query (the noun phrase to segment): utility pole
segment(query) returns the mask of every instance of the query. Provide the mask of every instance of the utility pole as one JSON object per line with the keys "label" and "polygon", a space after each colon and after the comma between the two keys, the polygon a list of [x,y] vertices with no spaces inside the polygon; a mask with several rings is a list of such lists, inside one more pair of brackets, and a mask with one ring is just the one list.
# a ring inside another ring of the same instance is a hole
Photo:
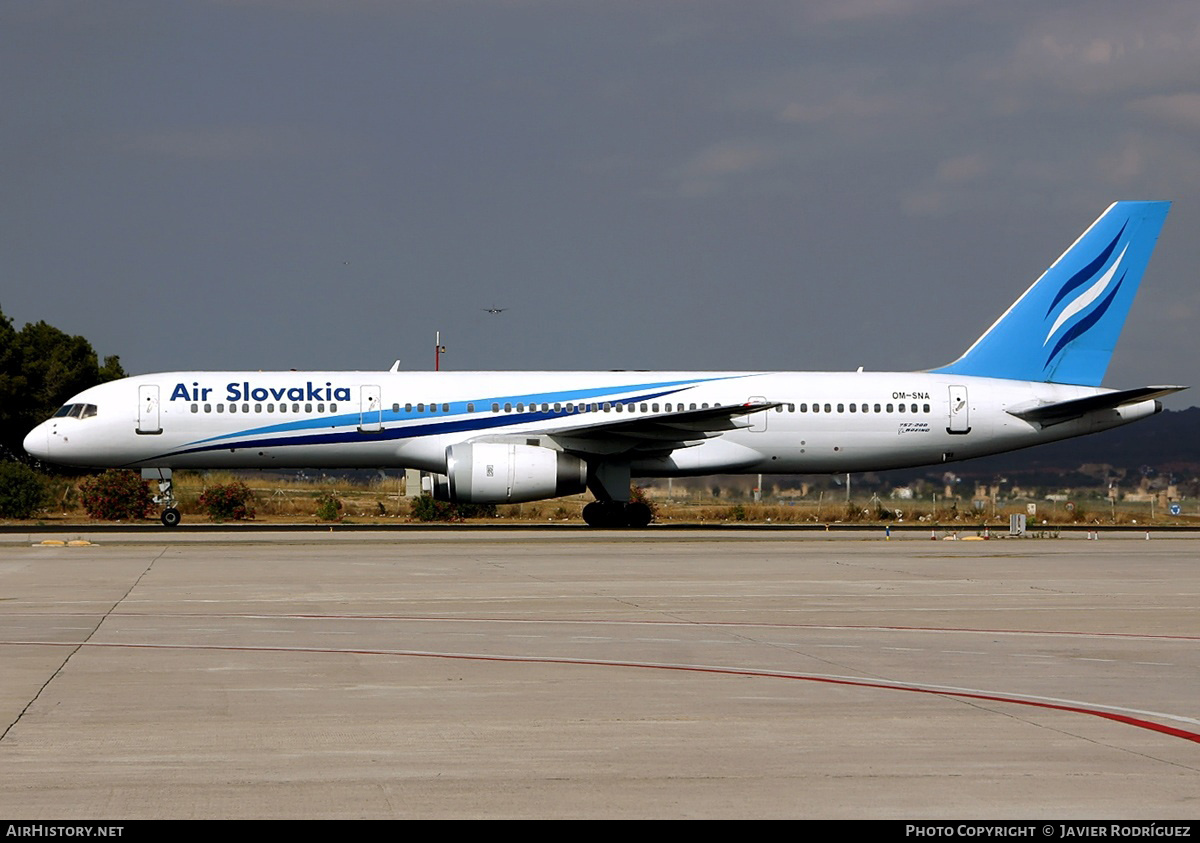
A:
{"label": "utility pole", "polygon": [[440,371],[440,355],[445,352],[445,348],[440,341],[440,331],[435,332],[435,371]]}

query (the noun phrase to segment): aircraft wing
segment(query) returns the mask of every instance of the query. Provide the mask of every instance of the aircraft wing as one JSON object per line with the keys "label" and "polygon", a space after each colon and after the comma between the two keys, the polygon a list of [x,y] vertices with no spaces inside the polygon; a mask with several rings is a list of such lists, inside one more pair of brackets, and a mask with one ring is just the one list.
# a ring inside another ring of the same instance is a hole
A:
{"label": "aircraft wing", "polygon": [[1013,409],[1007,410],[1011,415],[1046,427],[1068,421],[1099,410],[1112,409],[1157,398],[1183,390],[1187,388],[1182,386],[1149,386],[1139,388],[1116,391],[1059,402],[1039,405],[1022,409]]}
{"label": "aircraft wing", "polygon": [[634,453],[638,456],[664,454],[680,448],[693,446],[728,431],[748,427],[747,416],[779,407],[780,403],[762,402],[748,402],[741,404],[648,415],[640,414],[632,418],[606,419],[556,428],[543,432],[566,451],[583,455],[609,455]]}

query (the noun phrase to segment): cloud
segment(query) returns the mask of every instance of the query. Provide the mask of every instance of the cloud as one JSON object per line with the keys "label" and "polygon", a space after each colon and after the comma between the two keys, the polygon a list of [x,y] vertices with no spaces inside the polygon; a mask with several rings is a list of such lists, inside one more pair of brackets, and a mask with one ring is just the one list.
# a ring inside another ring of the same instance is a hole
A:
{"label": "cloud", "polygon": [[702,150],[672,172],[671,177],[678,185],[678,191],[682,196],[695,197],[721,192],[729,188],[731,183],[750,175],[760,173],[777,165],[780,160],[779,152],[772,145],[753,140],[734,140],[716,143]]}
{"label": "cloud", "polygon": [[1194,79],[1200,70],[1200,20],[1192,3],[1179,0],[1163,0],[1150,4],[1098,3],[1085,9],[1069,6],[1059,10],[1052,9],[1028,23],[1016,42],[1009,67],[1005,71],[1015,83],[1071,93],[1098,96],[1170,84],[1181,79]]}
{"label": "cloud", "polygon": [[1131,103],[1131,108],[1175,127],[1190,130],[1200,129],[1200,92],[1152,95],[1135,100]]}

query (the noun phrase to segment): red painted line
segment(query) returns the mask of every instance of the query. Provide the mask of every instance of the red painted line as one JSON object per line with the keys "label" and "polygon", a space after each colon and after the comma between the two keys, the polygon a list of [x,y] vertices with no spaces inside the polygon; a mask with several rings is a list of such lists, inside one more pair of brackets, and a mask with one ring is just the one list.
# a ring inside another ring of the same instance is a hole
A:
{"label": "red painted line", "polygon": [[793,680],[872,689],[900,691],[952,698],[972,699],[1031,707],[1093,716],[1190,741],[1200,744],[1200,732],[1166,725],[1134,716],[1071,704],[1025,699],[981,692],[932,688],[875,681],[735,668],[543,657],[499,656],[393,650],[315,648],[145,644],[132,644],[89,642],[81,644],[54,642],[2,642],[8,644],[45,646],[96,647],[126,649],[145,649],[371,655],[452,660],[629,668]]}

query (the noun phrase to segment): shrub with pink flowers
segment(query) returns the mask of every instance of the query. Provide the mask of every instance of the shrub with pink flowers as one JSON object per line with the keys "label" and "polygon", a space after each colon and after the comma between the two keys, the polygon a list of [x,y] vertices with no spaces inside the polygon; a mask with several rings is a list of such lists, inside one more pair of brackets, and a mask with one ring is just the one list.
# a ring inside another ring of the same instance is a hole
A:
{"label": "shrub with pink flowers", "polygon": [[237,481],[232,483],[209,486],[199,497],[199,505],[213,521],[238,520],[254,519],[255,515],[254,498],[253,493],[244,482]]}
{"label": "shrub with pink flowers", "polygon": [[137,472],[128,470],[109,470],[82,482],[79,488],[82,503],[89,517],[104,520],[128,520],[149,518],[154,509],[153,495],[147,481],[143,480]]}

